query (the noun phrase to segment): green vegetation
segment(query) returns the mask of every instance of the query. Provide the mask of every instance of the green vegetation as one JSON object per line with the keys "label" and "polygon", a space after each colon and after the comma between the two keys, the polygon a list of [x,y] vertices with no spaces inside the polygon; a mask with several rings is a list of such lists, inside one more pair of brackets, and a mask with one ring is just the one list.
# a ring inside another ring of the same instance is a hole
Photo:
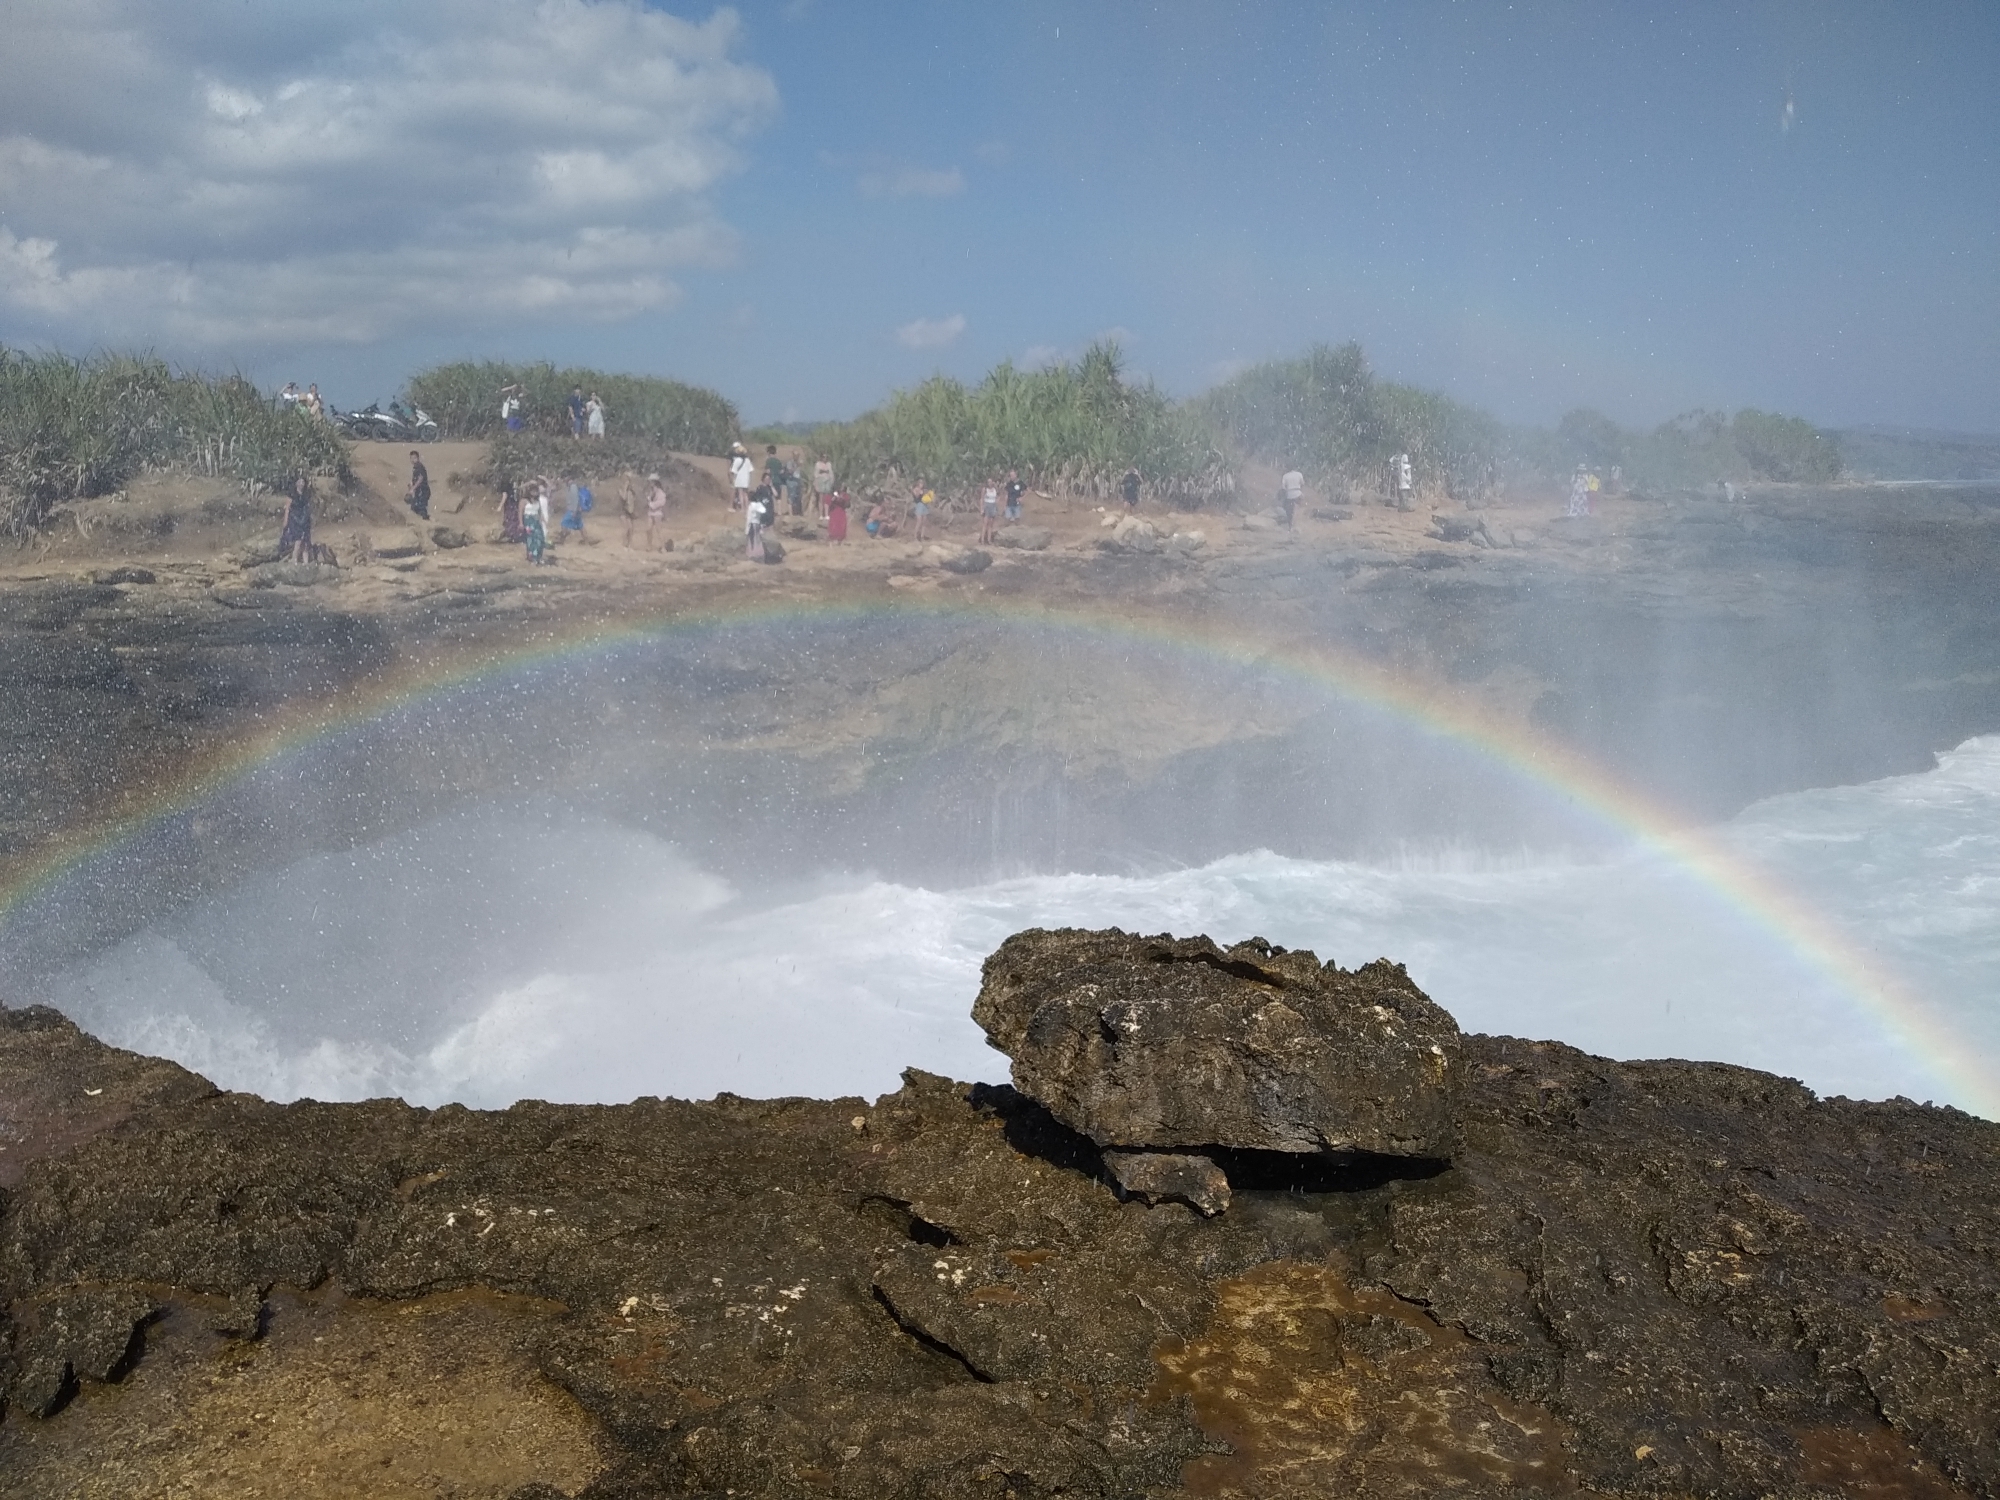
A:
{"label": "green vegetation", "polygon": [[567,439],[571,434],[567,402],[573,387],[599,396],[606,408],[608,434],[640,440],[650,448],[714,455],[725,454],[739,427],[736,407],[714,391],[667,379],[609,373],[581,368],[560,369],[547,362],[523,365],[489,361],[446,364],[417,374],[408,381],[408,399],[436,421],[444,438],[491,439],[502,434],[500,411],[503,387],[521,386],[526,433]]}
{"label": "green vegetation", "polygon": [[1491,481],[1503,451],[1503,429],[1491,417],[1433,391],[1379,380],[1370,371],[1360,345],[1351,342],[1337,347],[1316,345],[1299,359],[1266,362],[1244,371],[1192,403],[1206,423],[1236,454],[1279,466],[1296,463],[1317,484],[1376,485],[1392,455],[1408,451],[1419,487],[1441,482],[1451,493],[1469,493]]}
{"label": "green vegetation", "polygon": [[39,529],[62,501],[110,493],[147,470],[178,470],[276,487],[298,474],[348,476],[348,451],[336,432],[299,411],[281,409],[240,376],[211,376],[175,371],[152,357],[106,354],[80,359],[57,354],[30,354],[0,347],[0,531],[18,538]]}
{"label": "green vegetation", "polygon": [[1789,482],[1830,482],[1842,476],[1844,464],[1838,439],[1803,420],[1745,408],[1732,418],[1721,412],[1696,410],[1645,432],[1626,430],[1604,414],[1584,408],[1566,414],[1558,425],[1553,447],[1544,449],[1544,467],[1555,469],[1580,463],[1603,470],[1618,464],[1631,487],[1642,492],[1692,488],[1726,479]]}
{"label": "green vegetation", "polygon": [[1094,345],[1076,362],[1026,372],[1004,362],[974,388],[938,375],[849,423],[824,425],[811,438],[812,450],[831,459],[846,483],[857,488],[924,480],[952,491],[1017,467],[1038,490],[1097,498],[1109,496],[1127,467],[1138,467],[1151,494],[1175,504],[1195,506],[1231,489],[1231,468],[1196,413],[1172,402],[1154,386],[1125,381],[1120,349],[1110,342]]}

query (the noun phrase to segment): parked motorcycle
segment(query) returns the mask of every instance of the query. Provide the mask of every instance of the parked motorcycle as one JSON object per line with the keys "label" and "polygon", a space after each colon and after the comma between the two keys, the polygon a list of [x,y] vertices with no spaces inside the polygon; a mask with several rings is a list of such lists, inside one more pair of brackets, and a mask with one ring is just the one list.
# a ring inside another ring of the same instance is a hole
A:
{"label": "parked motorcycle", "polygon": [[399,402],[393,401],[385,411],[372,402],[361,410],[344,414],[336,414],[330,419],[344,432],[353,438],[380,441],[430,442],[438,440],[439,430],[437,423],[420,408],[406,408]]}

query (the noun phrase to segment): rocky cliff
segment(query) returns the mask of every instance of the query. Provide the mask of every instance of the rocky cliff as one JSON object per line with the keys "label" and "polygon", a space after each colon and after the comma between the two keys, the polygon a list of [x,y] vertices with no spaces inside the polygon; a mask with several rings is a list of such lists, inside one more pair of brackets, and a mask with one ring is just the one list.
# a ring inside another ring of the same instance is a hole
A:
{"label": "rocky cliff", "polygon": [[[102,1047],[47,1010],[0,1012],[0,1269],[7,1309],[0,1471],[10,1496],[207,1493],[669,1496],[1609,1495],[1810,1497],[2000,1495],[2000,1127],[1943,1108],[1817,1099],[1793,1082],[1720,1064],[1607,1062],[1553,1043],[1464,1035],[1390,964],[1348,974],[1271,946],[1042,932],[1016,937],[990,960],[979,1012],[1030,1093],[915,1074],[882,1100],[643,1100],[617,1107],[412,1108],[397,1102],[280,1105],[215,1091],[176,1067]],[[1164,1152],[1227,1179],[1220,1206],[1121,1185],[1110,1156]],[[1161,993],[1203,1018],[1183,1034],[1139,1013]],[[1392,1082],[1357,1111],[1357,1056]]]}

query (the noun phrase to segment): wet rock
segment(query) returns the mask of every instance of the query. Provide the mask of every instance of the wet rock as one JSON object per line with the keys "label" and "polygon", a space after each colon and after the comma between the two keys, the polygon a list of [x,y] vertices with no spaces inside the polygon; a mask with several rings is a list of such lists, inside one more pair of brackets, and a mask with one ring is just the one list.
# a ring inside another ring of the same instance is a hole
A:
{"label": "wet rock", "polygon": [[264,1333],[268,1311],[264,1295],[260,1289],[254,1286],[243,1288],[231,1296],[207,1318],[207,1326],[210,1331],[229,1339],[250,1342],[261,1338]]}
{"label": "wet rock", "polygon": [[1033,930],[1010,937],[987,961],[973,1014],[994,1046],[1011,1057],[1014,1085],[1099,1145],[1164,1149],[1213,1147],[1300,1153],[1339,1151],[1446,1159],[1454,1150],[1460,1038],[1456,1023],[1413,984],[1401,966],[1379,961],[1352,972],[1254,939],[1224,951],[1205,938],[1138,937],[1113,930]]}
{"label": "wet rock", "polygon": [[1457,516],[1433,512],[1431,519],[1433,536],[1437,539],[1449,542],[1472,542],[1483,545],[1491,545],[1491,540],[1482,516]]}
{"label": "wet rock", "polygon": [[778,538],[767,531],[763,539],[763,554],[762,561],[767,564],[777,564],[782,562],[786,555],[786,548]]}
{"label": "wet rock", "polygon": [[100,585],[154,584],[157,576],[149,569],[133,566],[122,566],[106,569],[94,570],[90,575],[93,583]]}
{"label": "wet rock", "polygon": [[50,1416],[69,1399],[79,1378],[105,1382],[121,1377],[139,1354],[142,1325],[158,1313],[161,1305],[151,1297],[123,1289],[89,1289],[58,1292],[32,1301],[16,1311],[14,1319],[16,1374],[8,1393],[8,1404],[38,1417]]}
{"label": "wet rock", "polygon": [[979,549],[970,549],[942,559],[939,565],[947,571],[962,575],[977,574],[991,565],[993,559],[990,553]]}
{"label": "wet rock", "polygon": [[457,528],[441,525],[437,525],[430,528],[429,534],[432,544],[439,549],[453,550],[470,546],[474,539],[466,532]]}
{"label": "wet rock", "polygon": [[1124,1194],[1150,1205],[1171,1201],[1182,1202],[1205,1216],[1213,1216],[1228,1209],[1231,1189],[1226,1174],[1211,1158],[1198,1154],[1159,1152],[1106,1150],[1102,1156],[1106,1167]]}
{"label": "wet rock", "polygon": [[995,544],[1001,547],[1030,551],[1046,551],[1053,539],[1053,532],[1048,528],[1020,525],[1005,528],[998,534]]}

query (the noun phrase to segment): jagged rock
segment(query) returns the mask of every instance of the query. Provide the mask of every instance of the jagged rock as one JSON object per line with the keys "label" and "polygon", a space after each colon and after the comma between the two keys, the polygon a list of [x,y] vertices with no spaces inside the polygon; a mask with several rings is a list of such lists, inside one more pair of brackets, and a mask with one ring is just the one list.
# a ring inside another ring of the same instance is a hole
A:
{"label": "jagged rock", "polygon": [[1053,539],[1053,532],[1048,528],[1029,526],[1014,526],[1001,529],[994,544],[1001,547],[1031,551],[1047,550]]}
{"label": "jagged rock", "polygon": [[1433,536],[1442,541],[1464,541],[1482,545],[1493,545],[1483,517],[1475,516],[1467,517],[1433,513],[1431,519]]}
{"label": "jagged rock", "polygon": [[1149,1204],[1178,1200],[1208,1217],[1226,1211],[1230,1201],[1230,1187],[1226,1174],[1210,1157],[1188,1153],[1107,1150],[1102,1154],[1105,1165],[1124,1194]]}
{"label": "jagged rock", "polygon": [[1184,533],[1175,533],[1167,542],[1168,550],[1184,556],[1190,556],[1206,548],[1206,538],[1203,532],[1197,530]]}
{"label": "jagged rock", "polygon": [[268,588],[281,585],[293,587],[309,587],[325,583],[339,582],[341,575],[338,568],[311,562],[301,564],[286,560],[269,564],[250,570],[248,575],[253,588]]}
{"label": "jagged rock", "polygon": [[993,559],[990,553],[977,549],[970,549],[941,559],[939,565],[947,571],[962,575],[971,575],[982,571],[991,565]]}
{"label": "jagged rock", "polygon": [[1379,961],[1352,972],[1254,939],[1224,951],[1205,938],[1137,937],[1118,931],[1035,930],[1012,936],[987,961],[973,1014],[994,1046],[1011,1057],[1014,1085],[1098,1144],[1159,1149],[1222,1147],[1283,1152],[1366,1152],[1430,1158],[1449,1158],[1456,1144],[1453,1109],[1459,1074],[1460,1035],[1455,1022],[1412,983],[1401,966]]}
{"label": "jagged rock", "polygon": [[265,1329],[267,1307],[263,1293],[256,1286],[248,1286],[231,1295],[221,1307],[207,1318],[207,1327],[213,1332],[227,1338],[247,1342],[260,1339]]}
{"label": "jagged rock", "polygon": [[471,545],[473,540],[471,536],[461,529],[440,525],[430,527],[429,535],[433,545],[441,549],[458,549]]}
{"label": "jagged rock", "polygon": [[157,1300],[126,1289],[90,1289],[57,1292],[16,1311],[16,1375],[9,1393],[9,1403],[40,1417],[50,1415],[67,1400],[78,1378],[104,1382],[119,1377],[131,1362],[141,1326],[161,1309]]}

